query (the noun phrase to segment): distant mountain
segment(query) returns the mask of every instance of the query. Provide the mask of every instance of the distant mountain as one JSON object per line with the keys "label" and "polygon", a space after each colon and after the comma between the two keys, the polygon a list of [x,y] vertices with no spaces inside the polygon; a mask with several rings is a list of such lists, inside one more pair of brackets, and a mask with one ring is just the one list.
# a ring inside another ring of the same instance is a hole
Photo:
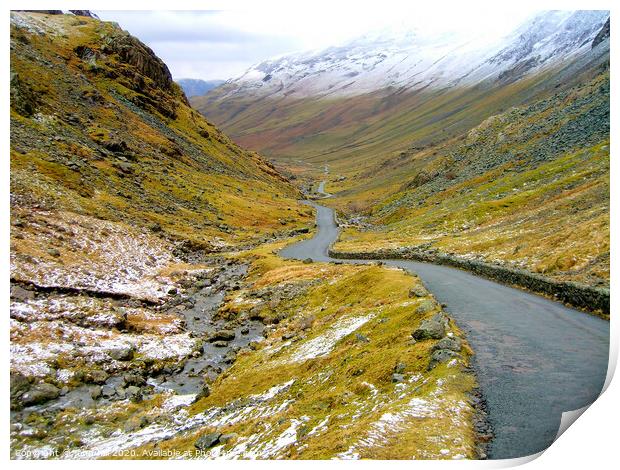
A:
{"label": "distant mountain", "polygon": [[528,72],[539,70],[562,61],[571,56],[590,49],[592,42],[609,16],[607,11],[548,11],[535,16],[499,40],[489,40],[483,30],[465,34],[450,33],[422,34],[414,29],[388,30],[368,34],[339,47],[331,47],[324,50],[289,55],[257,64],[232,83],[236,86],[230,93],[245,93],[301,97],[312,96],[328,97],[360,94],[390,87],[418,90],[465,84],[473,84],[489,78],[519,77]]}
{"label": "distant mountain", "polygon": [[209,91],[217,87],[225,82],[224,80],[209,80],[207,81],[199,79],[184,78],[175,81],[181,86],[187,97],[200,96],[205,94]]}
{"label": "distant mountain", "polygon": [[458,134],[478,124],[487,117],[561,87],[566,87],[591,65],[605,59],[609,45],[605,32],[605,24],[609,16],[608,11],[546,11],[532,16],[518,27],[490,40],[483,32],[424,34],[413,29],[387,30],[365,35],[344,45],[311,52],[293,54],[265,61],[252,67],[241,76],[222,85],[203,96],[191,98],[192,105],[245,146],[265,153],[273,158],[309,158],[319,160],[357,159],[373,155],[377,158],[411,144],[423,145]]}

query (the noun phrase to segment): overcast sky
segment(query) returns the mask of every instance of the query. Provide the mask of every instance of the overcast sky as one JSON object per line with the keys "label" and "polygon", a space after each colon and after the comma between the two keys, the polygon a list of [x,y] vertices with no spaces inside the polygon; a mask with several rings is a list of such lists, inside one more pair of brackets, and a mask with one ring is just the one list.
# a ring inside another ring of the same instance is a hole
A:
{"label": "overcast sky", "polygon": [[184,11],[125,11],[95,10],[102,20],[114,21],[147,44],[166,62],[175,78],[227,79],[237,77],[251,66],[271,57],[301,50],[316,49],[338,44],[369,31],[393,26],[404,27],[411,26],[423,31],[451,30],[468,31],[480,31],[487,35],[502,35],[508,32],[532,13],[531,9],[510,10],[505,7],[500,11],[450,8],[449,13],[442,9],[431,9],[421,10],[418,6],[415,10],[371,9],[326,10],[319,8],[286,11],[278,8],[277,14],[268,10]]}

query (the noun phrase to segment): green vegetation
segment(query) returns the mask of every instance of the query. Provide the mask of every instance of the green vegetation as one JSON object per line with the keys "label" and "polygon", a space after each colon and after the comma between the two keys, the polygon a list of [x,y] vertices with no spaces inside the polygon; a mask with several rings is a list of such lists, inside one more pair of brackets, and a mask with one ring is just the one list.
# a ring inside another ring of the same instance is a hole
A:
{"label": "green vegetation", "polygon": [[[366,194],[344,189],[334,204],[345,213],[358,202],[379,229],[360,232],[351,227],[344,232],[337,247],[345,251],[361,251],[403,246],[418,246],[520,267],[559,279],[578,281],[590,285],[609,286],[609,78],[606,72],[586,84],[544,100],[490,118],[461,138],[438,146],[431,153],[423,152],[413,157],[414,177],[400,182],[399,188],[380,202],[362,201]],[[332,193],[340,188],[329,184],[328,189]]]}

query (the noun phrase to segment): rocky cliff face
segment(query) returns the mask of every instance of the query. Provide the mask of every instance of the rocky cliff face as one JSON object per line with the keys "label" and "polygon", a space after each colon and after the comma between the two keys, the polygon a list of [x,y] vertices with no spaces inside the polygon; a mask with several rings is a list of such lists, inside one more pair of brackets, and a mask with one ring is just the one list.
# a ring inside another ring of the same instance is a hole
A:
{"label": "rocky cliff face", "polygon": [[599,44],[610,37],[610,18],[608,18],[606,22],[600,30],[592,42],[592,48],[596,47]]}

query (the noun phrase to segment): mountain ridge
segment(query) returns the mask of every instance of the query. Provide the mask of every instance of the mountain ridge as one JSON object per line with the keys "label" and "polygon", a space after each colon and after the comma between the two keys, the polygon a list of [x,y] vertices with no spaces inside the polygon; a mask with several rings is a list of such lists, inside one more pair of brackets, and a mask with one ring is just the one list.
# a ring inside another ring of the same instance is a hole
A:
{"label": "mountain ridge", "polygon": [[504,78],[513,74],[539,71],[585,51],[587,44],[592,42],[610,13],[603,11],[548,11],[535,16],[496,42],[490,43],[481,33],[436,33],[433,37],[422,36],[413,30],[396,33],[368,34],[344,44],[315,52],[305,52],[286,55],[279,58],[262,62],[250,68],[240,77],[226,82],[237,87],[229,93],[252,93],[258,96],[319,97],[349,96],[366,93],[390,87],[414,91],[419,89],[474,84],[489,79]]}

